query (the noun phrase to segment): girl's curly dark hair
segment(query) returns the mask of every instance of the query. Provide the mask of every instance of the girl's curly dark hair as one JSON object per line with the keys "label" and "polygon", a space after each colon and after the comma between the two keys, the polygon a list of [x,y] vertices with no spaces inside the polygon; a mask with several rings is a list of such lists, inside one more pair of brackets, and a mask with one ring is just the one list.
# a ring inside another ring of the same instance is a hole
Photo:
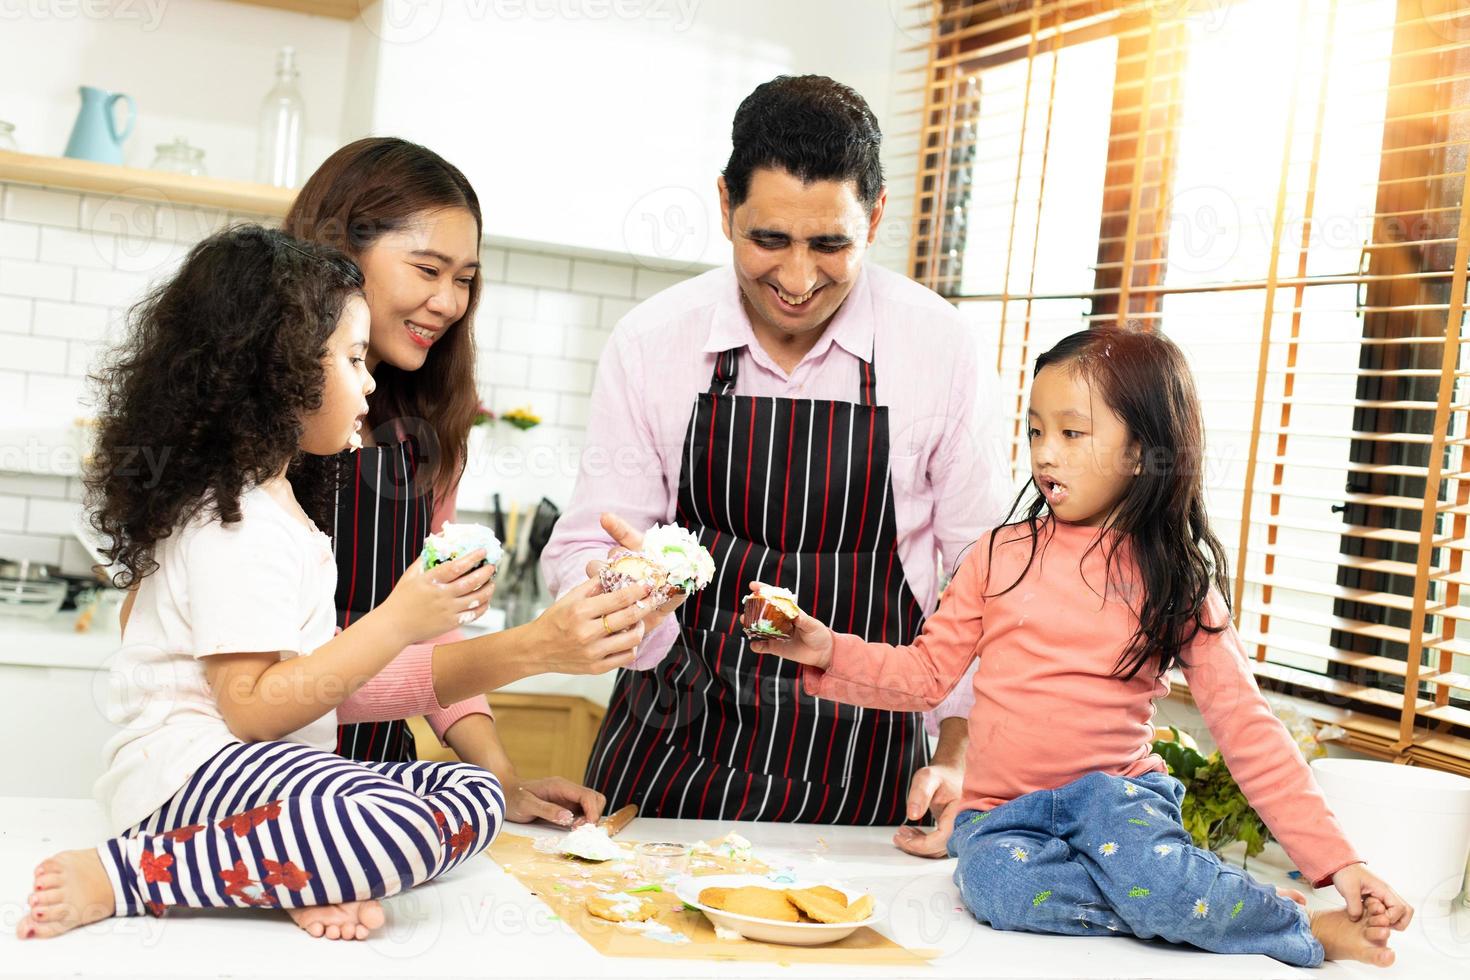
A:
{"label": "girl's curly dark hair", "polygon": [[[90,380],[98,389],[98,432],[85,480],[90,523],[107,541],[101,552],[116,566],[113,582],[128,588],[156,570],[156,544],[206,507],[225,524],[240,520],[239,495],[252,485],[278,475],[297,456],[303,416],[320,407],[325,378],[322,360],[347,298],[362,290],[363,276],[356,264],[331,247],[300,242],[281,232],[245,224],[204,239],[189,252],[178,272],[130,310],[127,336]],[[321,502],[302,499],[310,514]],[[306,497],[320,496],[327,488],[311,488]]]}

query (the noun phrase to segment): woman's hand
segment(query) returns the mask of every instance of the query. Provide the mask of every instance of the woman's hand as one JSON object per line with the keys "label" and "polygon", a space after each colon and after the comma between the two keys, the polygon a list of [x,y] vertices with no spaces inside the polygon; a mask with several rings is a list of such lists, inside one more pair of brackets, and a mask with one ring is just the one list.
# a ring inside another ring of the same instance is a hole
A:
{"label": "woman's hand", "polygon": [[408,566],[388,597],[379,607],[402,632],[406,644],[428,640],[474,620],[484,613],[494,588],[495,566],[488,564],[475,568],[486,557],[483,548],[425,571],[422,555]]}
{"label": "woman's hand", "polygon": [[1355,921],[1362,917],[1365,897],[1375,897],[1384,904],[1392,928],[1400,932],[1406,929],[1412,919],[1414,909],[1385,882],[1360,862],[1344,867],[1333,875],[1333,884],[1346,901],[1349,917]]}
{"label": "woman's hand", "polygon": [[594,790],[560,777],[551,777],[524,781],[516,779],[501,780],[506,798],[506,819],[512,822],[528,824],[540,819],[562,827],[571,828],[598,821],[606,805],[605,797]]}
{"label": "woman's hand", "polygon": [[[601,526],[617,544],[607,552],[609,559],[622,550],[641,551],[643,543],[643,534],[615,513],[603,513],[600,518]],[[646,632],[652,632],[679,608],[688,596],[682,592],[661,605],[647,611],[643,621]],[[607,562],[594,560],[588,563],[586,570],[589,579],[596,581]]]}
{"label": "woman's hand", "polygon": [[563,596],[528,626],[531,635],[527,647],[541,673],[599,674],[632,664],[645,630],[643,621],[648,609],[642,604],[651,591],[646,585],[632,585],[609,594],[598,594],[599,582],[590,579]]}

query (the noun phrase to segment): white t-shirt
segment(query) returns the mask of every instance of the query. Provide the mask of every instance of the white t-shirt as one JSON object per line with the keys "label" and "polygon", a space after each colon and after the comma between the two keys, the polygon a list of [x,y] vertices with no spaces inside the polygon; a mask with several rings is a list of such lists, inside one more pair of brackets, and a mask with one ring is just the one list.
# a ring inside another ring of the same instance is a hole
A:
{"label": "white t-shirt", "polygon": [[[203,657],[227,653],[280,651],[283,658],[309,654],[334,636],[336,566],[327,536],[302,524],[258,486],[241,494],[241,521],[225,526],[209,510],[159,543],[155,553],[158,569],[142,581],[123,638],[123,647],[113,656],[105,700],[107,719],[123,728],[104,748],[105,771],[93,788],[114,832],[122,832],[161,808],[214,753],[239,739],[229,731],[206,680]],[[336,712],[331,711],[285,739],[330,751],[335,744]]]}

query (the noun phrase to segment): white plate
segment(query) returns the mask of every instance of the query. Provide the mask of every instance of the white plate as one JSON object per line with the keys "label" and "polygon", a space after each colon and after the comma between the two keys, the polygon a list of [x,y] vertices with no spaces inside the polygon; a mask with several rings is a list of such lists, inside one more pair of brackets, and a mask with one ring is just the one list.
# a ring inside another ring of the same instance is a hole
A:
{"label": "white plate", "polygon": [[[676,884],[675,893],[682,901],[704,913],[714,924],[739,933],[746,939],[787,945],[808,946],[828,944],[845,938],[860,928],[873,925],[882,919],[885,909],[876,901],[873,914],[863,921],[837,924],[811,923],[788,923],[736,914],[711,908],[698,901],[698,894],[709,887],[736,888],[751,886],[780,890],[807,888],[824,883],[809,881],[779,884],[766,876],[748,875],[709,875],[682,879]],[[830,885],[847,897],[849,904],[865,894],[842,886]]]}

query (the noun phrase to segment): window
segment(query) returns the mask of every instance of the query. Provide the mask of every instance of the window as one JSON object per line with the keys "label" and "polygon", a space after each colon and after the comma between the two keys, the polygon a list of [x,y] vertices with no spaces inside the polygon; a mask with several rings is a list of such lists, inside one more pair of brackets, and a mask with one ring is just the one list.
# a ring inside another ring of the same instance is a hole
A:
{"label": "window", "polygon": [[1387,758],[1470,771],[1470,604],[1461,605],[1470,500],[1466,415],[1470,408],[1461,338],[1470,232],[1462,211],[1470,130],[1470,27],[1450,0],[1249,0],[1165,3],[1086,0],[938,0],[928,8],[931,39],[924,79],[910,273],[951,298],[989,344],[1007,391],[1015,476],[1028,474],[1023,419],[1032,360],[1061,337],[1094,322],[1167,332],[1190,356],[1206,408],[1208,502],[1217,533],[1231,549],[1236,619],[1263,686],[1310,700],[1317,715],[1348,727],[1353,746]]}

